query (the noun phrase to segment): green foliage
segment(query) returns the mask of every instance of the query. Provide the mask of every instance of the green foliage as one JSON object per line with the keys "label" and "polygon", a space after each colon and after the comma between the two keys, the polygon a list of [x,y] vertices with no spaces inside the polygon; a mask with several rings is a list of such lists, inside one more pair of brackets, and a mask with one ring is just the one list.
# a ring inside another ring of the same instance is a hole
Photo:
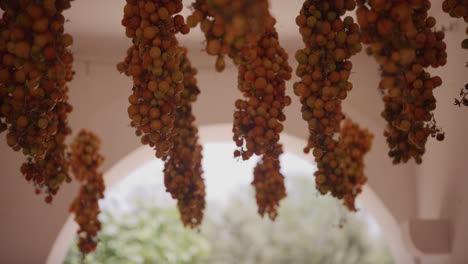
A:
{"label": "green foliage", "polygon": [[[369,233],[367,217],[363,212],[349,214],[334,198],[318,196],[311,180],[300,177],[289,177],[288,197],[282,202],[277,220],[273,222],[266,218],[262,219],[257,215],[253,192],[244,188],[237,192],[227,206],[219,206],[209,203],[201,233],[183,228],[175,207],[159,208],[152,204],[139,202],[134,204],[132,212],[116,216],[108,211],[104,212],[102,219],[104,228],[100,235],[101,241],[96,253],[87,257],[85,263],[132,263],[183,264],[187,263],[220,264],[284,264],[288,263],[301,264],[311,263],[316,264],[391,264],[393,261],[381,235]],[[80,263],[80,255],[74,245],[68,253],[66,263],[71,264]]]}
{"label": "green foliage", "polygon": [[380,236],[369,234],[366,221],[362,213],[355,214],[347,212],[335,199],[329,196],[323,197],[317,195],[310,180],[296,177],[288,179],[293,183],[287,188],[289,192],[288,198],[281,204],[278,219],[273,223],[268,218],[262,219],[256,214],[255,202],[252,197],[254,193],[239,195],[225,210],[222,216],[216,219],[210,218],[211,222],[202,232],[211,241],[218,241],[212,244],[212,254],[210,258],[211,263],[277,264],[293,263],[334,264],[388,264],[393,262],[389,252]]}
{"label": "green foliage", "polygon": [[[131,212],[127,212],[117,216],[105,210],[101,219],[103,223],[103,229],[100,234],[101,241],[95,253],[89,255],[84,259],[84,263],[122,264],[145,263],[186,264],[193,263],[197,263],[209,254],[209,244],[201,235],[195,232],[185,229],[180,223],[178,212],[173,208],[160,208],[145,202],[136,202],[135,207]],[[77,264],[82,263],[82,256],[75,245],[70,248],[66,258],[65,264]]]}

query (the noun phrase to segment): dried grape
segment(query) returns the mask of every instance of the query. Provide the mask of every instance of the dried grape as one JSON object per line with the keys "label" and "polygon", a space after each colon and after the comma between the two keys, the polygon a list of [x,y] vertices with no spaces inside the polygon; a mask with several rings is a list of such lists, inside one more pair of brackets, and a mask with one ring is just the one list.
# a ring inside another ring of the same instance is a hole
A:
{"label": "dried grape", "polygon": [[283,153],[282,146],[278,144],[275,147],[275,151],[264,155],[262,157],[254,169],[254,179],[252,183],[256,192],[256,199],[258,207],[258,213],[263,217],[266,213],[271,220],[275,220],[278,214],[277,210],[278,210],[280,200],[286,197],[286,190],[283,176],[280,171],[280,165],[279,156]]}
{"label": "dried grape", "polygon": [[[344,200],[344,204],[351,210],[355,210],[354,199],[360,193],[361,185],[365,183],[365,177],[362,171],[362,157],[368,150],[372,137],[366,132],[360,130],[357,125],[349,125],[349,121],[346,121],[340,131],[341,124],[345,116],[342,110],[342,102],[354,86],[348,81],[352,68],[352,63],[348,60],[362,49],[360,41],[359,28],[351,16],[345,16],[345,12],[354,10],[356,4],[354,0],[320,1],[306,0],[295,20],[306,46],[304,49],[298,50],[295,57],[299,64],[295,72],[301,81],[294,83],[294,92],[300,98],[302,117],[308,123],[309,136],[308,143],[304,150],[307,154],[313,149],[312,153],[319,169],[315,172],[316,186],[320,193],[324,195],[330,192],[333,196]],[[351,139],[345,139],[355,134],[363,135],[362,142],[358,141],[353,143]],[[354,151],[349,153],[351,146]]]}
{"label": "dried grape", "polygon": [[425,69],[430,66],[437,67],[446,64],[446,45],[443,41],[445,33],[433,30],[436,20],[428,15],[430,4],[428,0],[421,0],[409,2],[403,1],[396,1],[388,2],[359,0],[357,13],[358,21],[361,27],[361,38],[364,43],[369,44],[368,53],[373,55],[380,66],[382,78],[379,87],[382,93],[385,106],[382,116],[387,122],[387,127],[384,134],[390,148],[389,155],[395,163],[406,162],[412,158],[418,163],[422,163],[422,156],[425,151],[425,145],[429,136],[442,139],[444,133],[436,126],[433,111],[436,107],[436,100],[433,94],[433,90],[442,84],[441,78],[436,76],[432,77]]}
{"label": "dried grape", "polygon": [[188,32],[183,17],[177,14],[182,10],[182,0],[173,1],[127,0],[124,10],[124,17],[121,24],[126,27],[126,36],[132,39],[133,45],[128,49],[126,59],[117,65],[117,69],[133,79],[133,91],[129,98],[128,114],[131,120],[131,126],[136,128],[137,135],[141,136],[141,141],[155,149],[156,157],[165,160],[170,150],[173,146],[172,138],[175,134],[174,128],[175,112],[180,103],[180,94],[183,90],[183,75],[179,68],[182,50],[179,45],[175,34],[179,32]]}
{"label": "dried grape", "polygon": [[99,200],[104,197],[105,186],[102,173],[98,170],[103,161],[103,157],[99,154],[101,142],[99,138],[91,132],[81,130],[74,140],[71,145],[71,167],[75,177],[81,184],[80,192],[71,205],[70,211],[75,214],[75,220],[79,226],[78,235],[79,238],[78,245],[79,250],[85,255],[96,250],[98,242],[97,234],[101,229],[101,223],[98,217],[100,213]]}
{"label": "dried grape", "polygon": [[22,150],[26,157],[38,160],[44,159],[49,151],[56,146],[54,137],[57,133],[60,122],[57,109],[61,102],[67,102],[67,84],[71,79],[70,67],[74,59],[68,47],[72,44],[72,37],[64,32],[65,17],[62,12],[70,7],[70,0],[44,1],[23,0],[21,1],[2,1],[0,7],[4,12],[0,21],[0,121],[0,131],[7,131],[7,144],[16,151]]}
{"label": "dried grape", "polygon": [[192,105],[196,100],[199,93],[200,93],[195,76],[196,70],[191,64],[187,56],[187,51],[185,48],[180,61],[180,67],[181,71],[184,75],[184,90],[181,95],[181,106],[175,110],[175,122],[174,129],[176,133],[173,139],[174,147],[170,150],[168,159],[166,160],[164,170],[164,177],[165,185],[167,190],[177,202],[183,224],[192,228],[199,226],[201,224],[205,207],[205,188],[204,181],[202,177],[203,171],[201,164],[202,158],[202,147],[198,142],[198,129],[194,123],[195,117],[192,112]]}

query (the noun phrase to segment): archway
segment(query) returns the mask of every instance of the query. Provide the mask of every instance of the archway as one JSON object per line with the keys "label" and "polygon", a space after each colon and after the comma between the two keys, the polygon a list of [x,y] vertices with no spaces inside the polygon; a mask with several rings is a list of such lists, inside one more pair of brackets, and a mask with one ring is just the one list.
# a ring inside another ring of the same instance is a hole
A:
{"label": "archway", "polygon": [[[384,236],[389,246],[396,263],[413,263],[412,257],[408,252],[404,245],[401,235],[400,227],[391,213],[373,190],[366,185],[359,199],[361,207],[371,214],[381,228]],[[116,185],[117,183],[132,172],[154,159],[154,154],[152,149],[145,146],[141,146],[129,154],[109,169],[104,175],[107,188],[109,189]],[[62,263],[65,257],[67,251],[76,233],[77,228],[72,215],[70,215],[59,233],[49,254],[46,263]],[[223,142],[231,132],[231,124],[217,124],[215,125],[202,126],[199,131],[201,143]],[[286,151],[308,160],[310,156],[304,154],[302,150],[305,144],[305,140],[283,133],[281,137],[281,141]]]}

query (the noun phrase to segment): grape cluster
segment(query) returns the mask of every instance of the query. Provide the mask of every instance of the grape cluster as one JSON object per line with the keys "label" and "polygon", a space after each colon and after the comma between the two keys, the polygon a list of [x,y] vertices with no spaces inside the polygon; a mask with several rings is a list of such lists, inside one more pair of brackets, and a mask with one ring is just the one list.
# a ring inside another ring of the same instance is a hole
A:
{"label": "grape cluster", "polygon": [[316,186],[320,193],[324,195],[329,192],[335,197],[339,199],[343,199],[344,204],[349,210],[354,211],[356,210],[354,203],[355,198],[361,191],[362,185],[366,183],[367,179],[364,174],[364,168],[363,157],[370,149],[373,136],[369,131],[359,128],[359,126],[346,118],[342,125],[339,136],[339,140],[327,136],[321,147],[314,147],[313,153],[318,169],[314,174],[316,179]]}
{"label": "grape cluster", "polygon": [[280,138],[280,134],[283,130],[283,125],[281,122],[285,121],[284,108],[291,103],[290,97],[285,95],[285,82],[290,79],[292,70],[287,61],[288,55],[280,45],[278,39],[278,35],[273,27],[267,30],[258,43],[257,47],[248,49],[242,57],[242,61],[238,66],[238,87],[246,99],[238,99],[235,104],[233,132],[234,134],[233,139],[238,147],[234,154],[237,157],[241,156],[245,160],[249,159],[253,154],[258,155],[262,155],[274,152]]}
{"label": "grape cluster", "polygon": [[[466,23],[468,23],[468,0],[444,0],[442,6],[443,11],[447,13],[452,17],[459,18],[463,18]],[[463,106],[468,106],[468,83],[461,89],[460,94],[460,98],[456,99],[454,104],[458,106],[465,105]],[[464,49],[468,49],[468,38],[466,38],[461,42],[461,47]],[[465,32],[468,36],[468,25]]]}
{"label": "grape cluster", "polygon": [[345,206],[351,210],[356,212],[355,203],[355,199],[358,194],[362,192],[361,187],[368,181],[364,173],[364,155],[370,150],[373,137],[373,135],[367,130],[360,129],[358,125],[347,118],[343,123],[340,133],[340,143],[344,151],[345,157],[342,164],[343,174],[345,175],[343,185],[344,198],[343,198]]}
{"label": "grape cluster", "polygon": [[15,151],[22,150],[28,161],[22,165],[21,170],[26,179],[34,184],[38,193],[44,189],[47,194],[46,201],[50,203],[52,199],[52,195],[56,194],[62,182],[71,180],[68,174],[68,167],[65,151],[65,138],[70,132],[67,122],[67,115],[72,109],[68,102],[68,89],[67,84],[73,77],[72,67],[73,57],[69,48],[73,42],[72,37],[64,32],[65,18],[62,13],[71,6],[71,0],[41,1],[24,0],[20,1],[1,1],[0,8],[4,11],[0,20],[0,132],[7,131],[7,144]]}
{"label": "grape cluster", "polygon": [[101,166],[104,160],[102,156],[99,152],[101,142],[99,138],[91,132],[81,130],[74,140],[70,145],[71,149],[70,161],[72,172],[76,179],[81,182],[93,176],[90,174],[96,174],[97,169]]}
{"label": "grape cluster", "polygon": [[66,70],[74,60],[68,48],[72,43],[72,37],[64,32],[64,25],[65,19],[62,14],[64,10],[70,7],[70,0],[52,1],[28,1],[3,1],[0,6],[4,12],[0,24],[0,117],[3,123],[2,130],[8,129],[7,144],[15,150],[22,150],[27,157],[43,159],[54,144],[52,137],[58,132],[59,118],[55,109],[58,103],[65,101],[65,91],[66,83],[70,80]]}
{"label": "grape cluster", "polygon": [[[359,130],[357,125],[350,125],[350,121],[346,121],[342,129],[340,129],[342,121],[345,117],[342,111],[342,102],[353,87],[349,79],[353,64],[349,60],[351,56],[361,51],[359,27],[350,16],[343,17],[347,11],[352,11],[356,6],[356,2],[352,0],[336,0],[332,1],[318,0],[306,0],[303,5],[296,21],[306,47],[297,51],[295,57],[299,64],[295,73],[300,77],[300,81],[294,84],[294,93],[300,98],[302,117],[307,122],[309,130],[309,141],[303,152],[308,153],[311,149],[319,170],[315,171],[316,185],[320,193],[324,195],[330,192],[333,196],[344,200],[344,204],[351,210],[355,210],[354,199],[359,194],[361,185],[365,183],[365,177],[362,171],[362,157],[368,150],[372,138],[368,132]],[[353,135],[357,135],[364,137],[360,141],[352,140]]]}
{"label": "grape cluster", "polygon": [[241,156],[244,160],[249,159],[253,154],[260,155],[273,151],[279,140],[279,135],[283,128],[281,122],[285,120],[284,109],[290,102],[290,98],[285,95],[285,81],[290,79],[292,70],[287,61],[288,57],[278,40],[278,35],[274,27],[276,21],[270,14],[268,10],[268,1],[248,1],[242,0],[222,1],[213,1],[197,0],[193,5],[195,11],[187,20],[188,24],[193,27],[200,23],[200,27],[205,34],[208,54],[218,56],[216,68],[220,72],[224,67],[224,56],[228,55],[238,67],[238,88],[246,98],[237,100],[235,104],[236,110],[234,114],[233,139],[239,148],[233,153],[237,157]]}
{"label": "grape cluster", "polygon": [[348,81],[352,67],[352,63],[348,59],[362,49],[359,39],[359,28],[350,16],[342,18],[346,11],[354,10],[355,4],[354,0],[340,1],[314,1],[310,0],[305,2],[296,21],[306,47],[296,52],[296,59],[299,63],[296,73],[301,79],[294,86],[294,92],[300,99],[302,106],[302,117],[308,124],[310,135],[306,152],[315,147],[320,148],[330,137],[339,132],[341,122],[344,118],[341,108],[341,102],[347,97],[347,93],[353,88],[352,84]]}
{"label": "grape cluster", "polygon": [[71,145],[70,164],[75,177],[82,184],[78,195],[71,205],[70,209],[75,215],[75,220],[79,226],[78,235],[79,236],[78,247],[83,254],[88,254],[96,249],[98,241],[97,234],[101,229],[101,224],[98,218],[100,211],[98,201],[104,197],[105,185],[103,179],[103,174],[97,170],[103,162],[103,158],[99,153],[101,143],[99,138],[94,134],[82,129],[73,141]]}
{"label": "grape cluster", "polygon": [[[222,71],[225,66],[224,56],[228,56],[238,68],[238,88],[242,93],[244,98],[237,100],[235,104],[233,131],[233,139],[237,146],[233,156],[246,160],[255,155],[263,156],[257,167],[255,183],[260,214],[268,213],[273,220],[276,216],[276,208],[280,199],[285,196],[284,182],[276,180],[282,177],[279,171],[279,156],[281,152],[279,145],[280,134],[284,128],[282,123],[286,118],[284,114],[284,108],[291,103],[291,99],[285,94],[285,81],[290,79],[292,70],[288,63],[288,56],[284,49],[280,46],[277,33],[274,26],[276,22],[269,12],[267,0],[254,1],[242,0],[196,0],[193,5],[194,11],[192,15],[187,18],[187,23],[191,28],[199,24],[206,39],[206,50],[208,54],[218,56],[216,63],[216,71]],[[266,172],[267,167],[276,170],[268,175],[275,184],[262,185],[267,181]],[[260,198],[267,193],[279,193],[274,197],[268,197]]]}
{"label": "grape cluster", "polygon": [[283,152],[281,144],[277,144],[273,152],[263,155],[260,161],[259,161],[254,169],[254,179],[252,183],[256,192],[256,199],[258,207],[258,213],[263,217],[266,212],[272,221],[277,217],[278,213],[277,210],[280,200],[286,197],[286,190],[284,182],[284,177],[280,171],[280,164],[279,157]]}
{"label": "grape cluster", "polygon": [[188,33],[188,28],[181,15],[175,15],[183,9],[181,0],[172,1],[164,0],[153,1],[149,0],[127,0],[124,9],[124,16],[121,23],[126,29],[126,36],[132,39],[133,45],[128,49],[126,59],[117,65],[117,69],[133,79],[133,91],[129,98],[128,114],[131,120],[131,126],[136,128],[136,132],[143,144],[147,144],[155,149],[157,157],[165,160],[173,146],[172,138],[175,134],[174,128],[175,112],[180,103],[180,95],[183,90],[183,74],[179,68],[182,51],[175,36],[177,32]]}
{"label": "grape cluster", "polygon": [[203,216],[203,211],[205,207],[205,185],[202,177],[203,171],[201,164],[202,158],[202,147],[198,142],[198,130],[194,123],[195,117],[192,112],[192,105],[196,100],[199,93],[200,93],[195,76],[196,70],[191,64],[187,56],[187,50],[184,48],[180,61],[180,68],[184,76],[184,89],[181,95],[181,106],[175,110],[175,123],[174,128],[176,135],[172,138],[174,146],[169,152],[169,156],[165,164],[164,173],[165,185],[167,190],[177,201],[183,224],[193,228],[201,224]]}
{"label": "grape cluster", "polygon": [[206,40],[206,50],[209,55],[217,56],[216,65],[216,70],[220,71],[224,70],[225,66],[224,56],[227,55],[234,60],[236,64],[240,64],[240,51],[245,47],[251,47],[256,45],[263,34],[266,28],[274,24],[274,19],[269,15],[268,8],[268,0],[259,0],[255,1],[243,0],[196,0],[192,5],[194,12],[187,19],[187,24],[191,27],[196,27],[199,23],[201,29],[205,36]]}
{"label": "grape cluster", "polygon": [[44,200],[48,203],[51,203],[53,199],[53,195],[56,195],[60,187],[63,182],[71,182],[71,178],[69,174],[69,161],[66,154],[67,146],[65,143],[66,137],[72,133],[66,121],[68,113],[72,110],[71,106],[66,102],[59,102],[55,108],[59,119],[59,122],[56,134],[51,139],[51,146],[46,155],[43,159],[36,159],[28,158],[28,161],[22,164],[21,171],[28,182],[32,182],[36,189],[38,195],[43,189],[47,195]]}
{"label": "grape cluster", "polygon": [[437,21],[428,15],[430,4],[428,0],[403,1],[359,0],[357,13],[358,21],[361,27],[362,41],[369,45],[368,52],[373,55],[380,66],[382,78],[379,85],[385,105],[382,115],[388,124],[385,133],[390,150],[389,155],[395,163],[406,162],[413,157],[417,163],[421,163],[428,136],[436,137],[439,141],[444,139],[444,133],[436,126],[432,112],[436,107],[436,100],[433,95],[433,90],[442,84],[442,79],[436,76],[432,77],[425,69],[430,66],[437,67],[446,64],[446,45],[443,41],[445,33],[432,31]]}

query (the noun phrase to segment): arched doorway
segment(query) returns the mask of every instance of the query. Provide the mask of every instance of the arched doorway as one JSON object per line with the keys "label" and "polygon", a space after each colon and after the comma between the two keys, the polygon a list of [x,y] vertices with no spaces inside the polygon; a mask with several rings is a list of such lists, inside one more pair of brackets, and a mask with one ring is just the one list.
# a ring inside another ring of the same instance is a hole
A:
{"label": "arched doorway", "polygon": [[[412,259],[403,244],[400,234],[400,228],[395,219],[375,193],[367,186],[366,186],[358,201],[362,208],[372,216],[380,227],[392,253],[395,263],[413,263]],[[152,150],[146,146],[142,146],[132,152],[123,159],[117,163],[105,173],[105,179],[108,190],[112,188],[125,177],[154,160],[154,155]],[[48,256],[47,263],[62,263],[66,253],[75,236],[77,227],[73,220],[73,216],[70,216],[67,220],[59,234]],[[219,124],[215,125],[203,126],[200,129],[200,139],[202,144],[217,142],[225,142],[227,137],[231,132],[231,124]],[[310,156],[305,155],[302,151],[305,141],[293,136],[284,133],[281,138],[285,151],[293,154],[306,160],[310,160]],[[309,176],[312,177],[312,171]]]}

